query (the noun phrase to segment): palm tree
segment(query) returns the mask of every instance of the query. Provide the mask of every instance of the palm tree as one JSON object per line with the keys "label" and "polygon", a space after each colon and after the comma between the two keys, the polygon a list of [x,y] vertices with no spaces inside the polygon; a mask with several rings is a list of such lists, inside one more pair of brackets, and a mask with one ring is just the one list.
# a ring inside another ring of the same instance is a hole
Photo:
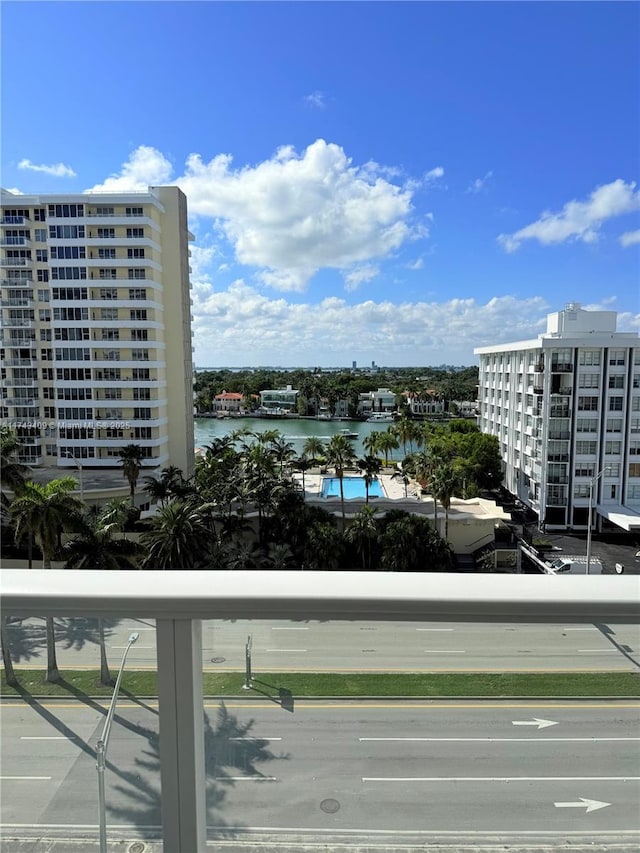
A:
{"label": "palm tree", "polygon": [[0,643],[2,647],[2,657],[7,685],[15,687],[18,683],[14,670],[13,664],[7,631],[8,617],[2,615],[0,622]]}
{"label": "palm tree", "polygon": [[389,461],[389,455],[393,450],[398,448],[399,444],[398,440],[391,430],[390,429],[379,433],[378,444],[378,450],[384,454],[385,458],[385,466],[388,467]]}
{"label": "palm tree", "polygon": [[354,518],[345,534],[345,538],[356,546],[360,552],[362,561],[362,568],[366,571],[370,571],[372,562],[372,549],[373,543],[378,539],[378,530],[375,523],[374,516],[377,510],[365,504]]}
{"label": "palm tree", "polygon": [[[43,485],[32,481],[26,483],[22,494],[14,499],[9,507],[14,523],[16,541],[20,541],[24,535],[33,536],[43,555],[43,569],[49,569],[58,548],[58,539],[60,531],[68,528],[78,521],[83,505],[70,495],[77,485],[74,477],[62,477]],[[46,680],[54,682],[59,680],[59,673],[56,660],[54,622],[52,617],[46,617],[47,641],[47,669]]]}
{"label": "palm tree", "polygon": [[162,469],[159,477],[152,476],[148,476],[144,478],[146,484],[143,488],[146,493],[153,499],[163,505],[171,499],[177,497],[183,497],[187,495],[192,488],[191,484],[184,479],[182,470],[176,466],[169,466]]}
{"label": "palm tree", "polygon": [[356,461],[359,468],[363,473],[363,478],[365,483],[366,495],[366,504],[369,504],[369,489],[371,484],[380,472],[382,466],[380,460],[374,456],[368,455]]}
{"label": "palm tree", "polygon": [[140,471],[142,467],[143,454],[142,449],[139,445],[131,443],[125,446],[120,450],[118,454],[123,471],[123,476],[129,481],[130,490],[131,504],[133,505],[135,501],[135,490]]}
{"label": "palm tree", "polygon": [[14,430],[9,427],[0,426],[0,485],[2,489],[2,509],[8,508],[10,502],[4,492],[5,488],[15,495],[20,495],[29,477],[30,469],[25,465],[19,462],[16,457],[21,444]]}
{"label": "palm tree", "polygon": [[397,471],[391,475],[391,479],[395,479],[399,480],[403,483],[404,489],[404,494],[406,499],[408,496],[408,486],[410,482],[410,477],[404,469]]}
{"label": "palm tree", "polygon": [[300,471],[302,475],[302,484],[303,500],[305,499],[306,493],[305,473],[312,467],[312,461],[304,454],[297,459],[296,459],[293,465],[294,470]]}
{"label": "palm tree", "polygon": [[336,476],[339,480],[340,490],[342,522],[342,527],[343,533],[345,528],[344,491],[343,486],[344,468],[351,464],[354,458],[354,454],[352,446],[348,438],[341,434],[337,434],[332,436],[327,446],[326,451],[327,461],[334,467]]}
{"label": "palm tree", "polygon": [[310,436],[305,440],[303,447],[303,454],[315,462],[324,456],[325,450],[325,446],[320,438],[316,436]]}
{"label": "palm tree", "polygon": [[270,442],[270,446],[274,454],[276,461],[278,461],[280,465],[280,475],[283,476],[283,466],[285,462],[289,462],[295,455],[295,449],[292,443],[287,441],[284,437],[278,434],[278,437]]}
{"label": "palm tree", "polygon": [[[62,555],[66,557],[65,569],[115,570],[138,568],[138,558],[142,549],[138,544],[125,538],[117,539],[114,535],[121,529],[118,523],[104,521],[104,517],[93,518],[87,515],[83,520],[77,534],[62,547]],[[112,683],[107,660],[103,618],[98,618],[98,624],[100,651],[100,681],[104,686]]]}
{"label": "palm tree", "polygon": [[458,486],[458,479],[451,464],[447,463],[442,463],[435,469],[431,482],[431,490],[434,497],[434,501],[439,500],[445,511],[445,522],[444,539],[448,542],[448,511],[453,497]]}
{"label": "palm tree", "polygon": [[380,449],[380,441],[381,431],[372,431],[369,435],[364,438],[362,442],[364,448],[368,455],[375,456]]}
{"label": "palm tree", "polygon": [[141,535],[141,545],[148,550],[143,562],[143,568],[176,569],[201,568],[206,561],[207,556],[216,541],[214,525],[211,513],[212,504],[197,505],[194,500],[184,499],[177,499],[160,508],[156,516],[151,519],[150,529]]}

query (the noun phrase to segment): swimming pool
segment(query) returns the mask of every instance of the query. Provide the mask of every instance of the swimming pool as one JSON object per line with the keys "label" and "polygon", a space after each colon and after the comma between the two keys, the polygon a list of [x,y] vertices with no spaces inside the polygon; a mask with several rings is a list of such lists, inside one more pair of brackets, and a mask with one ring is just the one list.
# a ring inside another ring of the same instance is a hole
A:
{"label": "swimming pool", "polygon": [[[343,491],[345,499],[358,498],[366,498],[366,489],[364,477],[343,477]],[[340,497],[340,480],[336,477],[324,477],[321,492],[322,497]],[[373,480],[369,487],[369,497],[384,497],[385,494],[379,480]]]}

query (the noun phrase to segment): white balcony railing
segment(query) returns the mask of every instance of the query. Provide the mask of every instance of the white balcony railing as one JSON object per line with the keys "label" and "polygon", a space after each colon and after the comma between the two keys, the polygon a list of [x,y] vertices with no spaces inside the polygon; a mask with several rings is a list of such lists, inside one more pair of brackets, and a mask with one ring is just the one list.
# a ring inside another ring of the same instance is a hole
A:
{"label": "white balcony railing", "polygon": [[112,571],[4,570],[0,575],[4,612],[11,615],[152,618],[157,620],[158,693],[161,737],[160,762],[164,850],[173,853],[205,853],[206,825],[202,674],[203,669],[201,619],[288,619],[380,621],[452,621],[514,623],[640,623],[640,584],[637,576],[474,575],[416,574],[342,572],[218,571],[119,571],[116,584]]}

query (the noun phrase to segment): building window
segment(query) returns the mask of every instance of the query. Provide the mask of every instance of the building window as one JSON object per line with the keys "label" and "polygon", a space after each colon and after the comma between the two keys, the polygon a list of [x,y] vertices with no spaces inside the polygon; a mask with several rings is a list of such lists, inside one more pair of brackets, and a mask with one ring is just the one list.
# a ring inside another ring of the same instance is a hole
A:
{"label": "building window", "polygon": [[126,207],[125,212],[127,216],[143,216],[143,207]]}
{"label": "building window", "polygon": [[128,258],[132,258],[141,259],[145,258],[145,249],[141,247],[137,247],[135,248],[128,248],[127,253]]}
{"label": "building window", "polygon": [[146,329],[131,329],[131,340],[139,342],[148,340],[148,333]]}
{"label": "building window", "polygon": [[629,448],[629,455],[640,455],[640,441],[636,440],[631,440]]}
{"label": "building window", "polygon": [[98,259],[116,259],[116,248],[100,248],[98,251]]}
{"label": "building window", "polygon": [[577,440],[576,443],[576,454],[583,455],[595,455],[597,448],[597,442],[593,441]]}
{"label": "building window", "polygon": [[126,228],[126,234],[127,238],[133,239],[137,239],[144,238],[144,229],[139,227],[135,228]]}
{"label": "building window", "polygon": [[55,331],[55,341],[77,341],[90,340],[89,330],[85,328],[57,328]]}
{"label": "building window", "polygon": [[119,329],[102,329],[102,341],[112,341],[119,340]]}
{"label": "building window", "polygon": [[100,288],[99,293],[99,298],[102,300],[116,300],[118,297],[118,293],[117,288]]}
{"label": "building window", "polygon": [[48,263],[48,251],[45,249],[36,249],[36,262],[41,263]]}
{"label": "building window", "polygon": [[85,247],[70,246],[51,247],[51,259],[85,259],[86,255]]}
{"label": "building window", "polygon": [[37,272],[37,281],[43,283],[49,281],[49,270],[45,270],[39,269]]}
{"label": "building window", "polygon": [[621,441],[605,441],[605,455],[619,455],[621,452]]}
{"label": "building window", "polygon": [[132,361],[149,361],[149,353],[148,349],[132,349]]}
{"label": "building window", "polygon": [[101,308],[100,311],[100,319],[104,321],[118,321],[118,308]]}
{"label": "building window", "polygon": [[608,463],[605,470],[605,476],[611,478],[620,477],[620,463]]}
{"label": "building window", "polygon": [[578,383],[579,388],[599,388],[600,382],[600,374],[596,373],[584,373],[579,374]]}
{"label": "building window", "polygon": [[606,431],[618,433],[622,432],[622,427],[623,421],[619,418],[608,418],[606,422]]}
{"label": "building window", "polygon": [[601,363],[601,350],[580,350],[579,355],[579,364],[586,366],[599,366]]}
{"label": "building window", "polygon": [[50,291],[47,289],[39,289],[37,292],[37,298],[39,302],[50,302]]}
{"label": "building window", "polygon": [[53,280],[72,280],[85,279],[87,278],[86,267],[51,267],[51,276]]}
{"label": "building window", "polygon": [[52,290],[52,296],[53,300],[75,301],[87,299],[87,288],[61,287],[54,287]]}
{"label": "building window", "polygon": [[130,309],[130,320],[135,321],[147,321],[147,309]]}
{"label": "building window", "polygon": [[129,300],[146,300],[147,296],[146,288],[129,288],[128,295]]}
{"label": "building window", "polygon": [[39,309],[39,318],[40,322],[47,322],[51,321],[51,309]]}
{"label": "building window", "polygon": [[133,389],[133,400],[151,400],[151,392],[149,388],[142,388],[140,389]]}
{"label": "building window", "polygon": [[112,279],[116,279],[117,275],[117,270],[114,268],[99,268],[99,279],[103,280]]}
{"label": "building window", "polygon": [[47,242],[47,232],[46,228],[35,228],[34,231],[34,238],[35,242]]}
{"label": "building window", "polygon": [[586,463],[580,463],[575,466],[574,475],[576,477],[593,477],[595,473],[595,468],[594,464]]}
{"label": "building window", "polygon": [[598,411],[598,396],[578,396],[578,411]]}
{"label": "building window", "polygon": [[609,402],[609,411],[623,411],[623,397],[619,396],[613,396],[615,397],[610,397]]}
{"label": "building window", "polygon": [[630,433],[634,434],[636,433],[640,433],[640,418],[630,418]]}
{"label": "building window", "polygon": [[50,239],[85,239],[85,227],[80,225],[57,225],[55,226],[49,226],[49,235]]}
{"label": "building window", "polygon": [[100,207],[96,207],[95,212],[95,216],[110,216],[114,215],[114,207],[106,207],[102,206]]}
{"label": "building window", "polygon": [[611,389],[620,389],[624,388],[624,375],[620,374],[618,375],[613,375],[609,376],[608,383],[608,387]]}
{"label": "building window", "polygon": [[57,391],[57,399],[62,400],[75,400],[73,401],[92,399],[92,390],[83,388],[59,388]]}
{"label": "building window", "polygon": [[589,496],[590,488],[589,484],[575,484],[573,492],[574,497],[579,498],[585,498]]}
{"label": "building window", "polygon": [[640,373],[634,373],[633,376],[632,383],[632,387],[636,389],[640,387]]}
{"label": "building window", "polygon": [[135,268],[133,269],[128,269],[128,279],[146,279],[146,270],[143,268]]}
{"label": "building window", "polygon": [[625,350],[609,350],[609,365],[613,365],[622,366],[625,364]]}
{"label": "building window", "polygon": [[52,332],[50,328],[48,329],[39,329],[39,337],[40,341],[52,341]]}
{"label": "building window", "polygon": [[97,237],[100,238],[112,239],[115,238],[115,228],[97,228]]}
{"label": "building window", "polygon": [[629,477],[640,477],[640,463],[630,463],[628,467],[628,471]]}
{"label": "building window", "polygon": [[54,376],[53,375],[53,368],[41,368],[41,374],[43,381],[53,381]]}
{"label": "building window", "polygon": [[636,500],[640,499],[640,485],[629,485],[627,493],[629,500]]}
{"label": "building window", "polygon": [[63,218],[78,217],[84,217],[84,204],[48,204],[48,213],[49,217]]}
{"label": "building window", "polygon": [[46,218],[45,208],[35,208],[33,212],[34,221],[41,222],[45,222]]}

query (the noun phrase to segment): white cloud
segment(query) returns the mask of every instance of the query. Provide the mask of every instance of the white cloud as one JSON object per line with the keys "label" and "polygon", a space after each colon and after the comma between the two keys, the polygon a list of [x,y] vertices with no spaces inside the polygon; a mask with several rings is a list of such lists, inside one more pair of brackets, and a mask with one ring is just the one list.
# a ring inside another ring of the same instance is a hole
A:
{"label": "white cloud", "polygon": [[311,364],[348,365],[353,359],[373,361],[383,365],[423,365],[444,363],[476,364],[473,347],[497,343],[534,338],[545,328],[546,314],[552,309],[542,297],[520,299],[510,296],[496,297],[483,304],[471,299],[454,299],[443,302],[402,302],[365,300],[356,304],[348,304],[345,298],[329,297],[318,302],[290,303],[283,297],[270,297],[239,280],[223,292],[215,293],[205,287],[194,288],[194,337],[196,364],[204,365],[278,364],[307,366]]}
{"label": "white cloud", "polygon": [[160,151],[150,146],[142,145],[133,151],[128,159],[122,166],[120,173],[112,175],[102,183],[89,188],[86,192],[132,192],[147,191],[149,186],[167,184],[171,179],[173,169],[171,164]]}
{"label": "white cloud", "polygon": [[323,109],[326,107],[326,97],[324,93],[317,90],[305,96],[304,95],[304,100],[308,105],[316,108]]}
{"label": "white cloud", "polygon": [[350,292],[354,291],[363,283],[370,281],[376,277],[380,271],[377,266],[369,265],[365,265],[354,269],[344,275],[345,283],[345,290]]}
{"label": "white cloud", "polygon": [[623,247],[627,247],[638,244],[640,243],[640,229],[637,230],[623,233],[619,238],[619,242]]}
{"label": "white cloud", "polygon": [[477,178],[466,188],[466,193],[471,193],[475,194],[481,192],[485,187],[490,178],[494,175],[492,171],[488,171],[482,178]]}
{"label": "white cloud", "polygon": [[618,179],[608,184],[597,187],[585,202],[573,200],[567,203],[559,213],[545,211],[537,221],[511,234],[500,234],[497,239],[506,251],[510,253],[516,251],[524,240],[535,239],[544,246],[569,240],[577,240],[587,243],[597,242],[602,224],[608,219],[628,213],[640,208],[640,192],[634,192],[636,184]]}
{"label": "white cloud", "polygon": [[18,169],[27,170],[43,173],[56,177],[75,177],[76,173],[72,168],[62,163],[53,164],[49,165],[45,164],[38,165],[33,163],[28,159],[23,159],[18,164]]}
{"label": "white cloud", "polygon": [[4,192],[15,195],[21,195],[25,194],[18,188],[8,188],[4,190]]}
{"label": "white cloud", "polygon": [[425,174],[424,179],[427,184],[435,181],[444,176],[444,167],[439,166],[432,169]]}
{"label": "white cloud", "polygon": [[415,261],[405,264],[407,269],[416,271],[422,269],[424,266],[424,261],[422,257],[418,257]]}
{"label": "white cloud", "polygon": [[279,149],[273,157],[256,165],[233,169],[230,155],[220,154],[205,164],[197,153],[189,156],[185,175],[174,180],[188,196],[190,210],[196,214],[213,218],[218,228],[232,245],[239,263],[260,268],[259,278],[264,283],[282,290],[303,291],[312,276],[322,267],[349,271],[353,265],[383,258],[421,231],[410,224],[412,191],[403,186],[392,183],[381,174],[383,170],[372,163],[355,167],[340,146],[319,139],[299,154],[290,146]]}

